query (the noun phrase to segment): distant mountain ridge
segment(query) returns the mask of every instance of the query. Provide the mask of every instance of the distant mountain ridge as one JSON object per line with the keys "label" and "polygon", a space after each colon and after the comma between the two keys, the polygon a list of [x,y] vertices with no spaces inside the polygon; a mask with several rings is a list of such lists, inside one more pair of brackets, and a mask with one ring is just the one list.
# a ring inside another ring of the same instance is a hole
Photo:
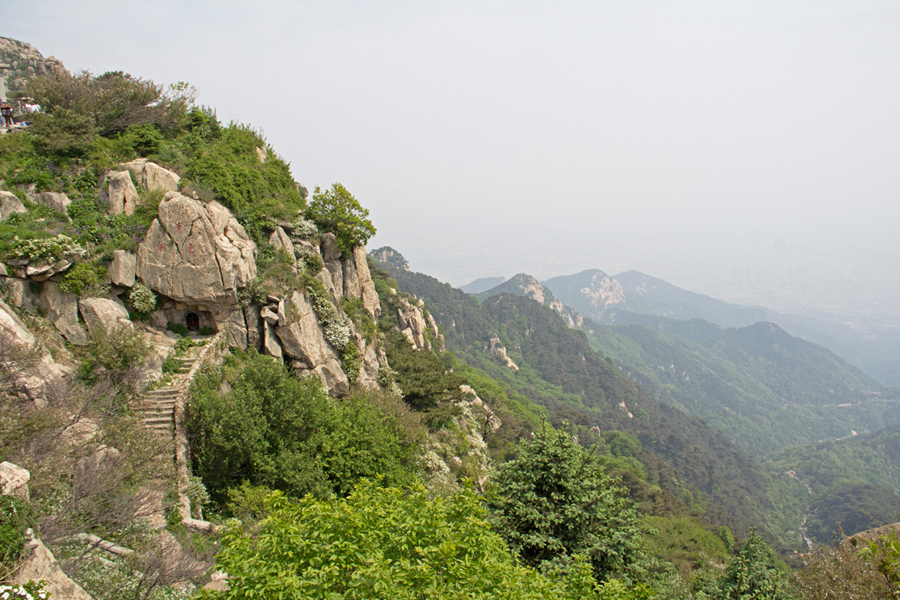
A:
{"label": "distant mountain ridge", "polygon": [[[582,330],[593,348],[612,357],[628,376],[654,392],[657,398],[690,414],[700,416],[752,454],[760,456],[793,444],[817,442],[875,430],[900,421],[900,403],[880,398],[881,385],[824,348],[795,337],[771,321],[763,321],[738,328],[724,328],[696,317],[684,320],[635,312],[619,308],[602,310],[598,314],[614,325],[597,324],[561,302],[554,292],[527,274],[519,274],[497,287],[477,295],[482,302],[499,293],[526,296],[557,311],[571,327]],[[563,292],[589,308],[640,304],[654,289],[656,296],[672,299],[668,306],[682,306],[680,315],[694,314],[690,301],[713,308],[720,317],[740,318],[743,306],[734,310],[726,303],[688,292],[635,272],[627,273],[625,286],[597,269],[557,281]],[[653,299],[642,306],[665,306]],[[640,296],[637,302],[626,299],[628,294]]]}
{"label": "distant mountain ridge", "polygon": [[476,279],[468,284],[459,287],[458,289],[470,294],[476,294],[495,287],[506,281],[506,278],[502,276],[497,276],[495,277],[488,277]]}

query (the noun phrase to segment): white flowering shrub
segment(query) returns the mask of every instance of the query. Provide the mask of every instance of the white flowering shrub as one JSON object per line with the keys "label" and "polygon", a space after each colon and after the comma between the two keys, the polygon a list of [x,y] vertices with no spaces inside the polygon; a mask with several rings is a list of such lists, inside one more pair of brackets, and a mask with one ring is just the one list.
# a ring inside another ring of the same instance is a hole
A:
{"label": "white flowering shrub", "polygon": [[134,310],[141,313],[149,313],[156,307],[156,296],[149,287],[139,282],[134,285],[129,294],[129,303]]}
{"label": "white flowering shrub", "polygon": [[44,581],[36,582],[30,581],[23,585],[16,586],[0,585],[0,600],[44,600],[50,597],[49,593],[43,590]]}
{"label": "white flowering shrub", "polygon": [[344,314],[339,312],[331,300],[327,291],[319,280],[308,276],[306,283],[306,290],[318,320],[323,326],[326,340],[338,351],[343,351],[349,340],[351,331],[349,319]]}
{"label": "white flowering shrub", "polygon": [[305,219],[301,217],[293,224],[293,230],[292,232],[294,236],[300,239],[307,240],[314,238],[318,235],[318,229],[314,222]]}
{"label": "white flowering shrub", "polygon": [[298,244],[294,247],[297,258],[296,266],[299,271],[308,273],[312,275],[319,272],[324,265],[320,256],[315,250],[307,246]]}
{"label": "white flowering shrub", "polygon": [[16,235],[10,244],[9,253],[10,258],[25,260],[32,262],[54,262],[63,256],[75,258],[84,256],[86,253],[85,249],[71,238],[62,233],[52,237],[29,239],[21,239]]}

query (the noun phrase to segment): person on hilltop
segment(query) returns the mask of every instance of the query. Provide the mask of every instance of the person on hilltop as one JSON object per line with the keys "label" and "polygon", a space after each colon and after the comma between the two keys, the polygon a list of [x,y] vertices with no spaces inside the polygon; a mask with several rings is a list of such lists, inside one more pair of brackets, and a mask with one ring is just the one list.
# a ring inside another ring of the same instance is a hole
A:
{"label": "person on hilltop", "polygon": [[13,126],[13,113],[11,105],[7,103],[3,103],[0,107],[0,115],[2,118],[6,127],[8,128]]}

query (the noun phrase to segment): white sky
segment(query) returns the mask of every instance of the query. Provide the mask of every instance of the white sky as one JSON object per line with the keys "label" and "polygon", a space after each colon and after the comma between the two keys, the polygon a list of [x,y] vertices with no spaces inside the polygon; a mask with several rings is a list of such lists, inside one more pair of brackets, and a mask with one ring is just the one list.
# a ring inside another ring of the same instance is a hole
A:
{"label": "white sky", "polygon": [[634,268],[694,290],[783,309],[802,305],[847,312],[856,308],[900,313],[900,67],[900,2],[868,0],[640,1],[330,1],[254,2],[27,1],[7,4],[0,13],[0,35],[17,38],[61,59],[69,70],[121,70],[162,83],[186,80],[198,88],[200,102],[215,107],[223,122],[234,119],[260,127],[275,150],[291,163],[294,177],[309,188],[343,182],[369,210],[379,233],[368,246],[392,245],[407,257],[412,268],[460,285],[478,277],[526,272],[542,278],[598,267],[612,274]]}

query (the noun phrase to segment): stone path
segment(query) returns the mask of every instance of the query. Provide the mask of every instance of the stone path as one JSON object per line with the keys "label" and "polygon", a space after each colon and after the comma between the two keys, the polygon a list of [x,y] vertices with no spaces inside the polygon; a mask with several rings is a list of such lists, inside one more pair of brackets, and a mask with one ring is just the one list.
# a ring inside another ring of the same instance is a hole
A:
{"label": "stone path", "polygon": [[203,348],[196,346],[191,348],[182,356],[174,358],[180,363],[177,372],[173,374],[172,381],[167,385],[145,393],[141,403],[135,410],[142,415],[143,424],[148,428],[163,436],[172,436],[174,429],[174,410],[177,396],[185,386],[190,383],[186,380],[186,375],[194,364],[197,357]]}

